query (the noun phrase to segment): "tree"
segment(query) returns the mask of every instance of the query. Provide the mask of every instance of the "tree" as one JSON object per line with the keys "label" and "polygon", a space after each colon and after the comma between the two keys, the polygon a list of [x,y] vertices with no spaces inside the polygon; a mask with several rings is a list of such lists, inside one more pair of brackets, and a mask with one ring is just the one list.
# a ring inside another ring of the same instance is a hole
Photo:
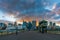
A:
{"label": "tree", "polygon": [[43,31],[47,32],[47,25],[48,25],[47,21],[43,20],[40,22],[39,23],[39,31],[43,33],[45,32]]}
{"label": "tree", "polygon": [[0,23],[1,30],[5,30],[7,26],[5,23]]}
{"label": "tree", "polygon": [[16,34],[17,36],[18,32],[17,22],[15,22],[14,25],[16,28]]}
{"label": "tree", "polygon": [[5,30],[7,26],[5,23],[3,28],[2,26],[2,30]]}

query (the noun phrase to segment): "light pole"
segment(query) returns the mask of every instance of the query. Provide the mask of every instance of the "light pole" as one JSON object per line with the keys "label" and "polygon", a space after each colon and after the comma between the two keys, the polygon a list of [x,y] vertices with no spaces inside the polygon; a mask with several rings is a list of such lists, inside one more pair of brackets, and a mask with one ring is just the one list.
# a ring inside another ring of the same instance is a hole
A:
{"label": "light pole", "polygon": [[15,28],[16,32],[16,36],[18,33],[17,29],[18,31],[17,22],[15,22],[14,25],[16,29]]}

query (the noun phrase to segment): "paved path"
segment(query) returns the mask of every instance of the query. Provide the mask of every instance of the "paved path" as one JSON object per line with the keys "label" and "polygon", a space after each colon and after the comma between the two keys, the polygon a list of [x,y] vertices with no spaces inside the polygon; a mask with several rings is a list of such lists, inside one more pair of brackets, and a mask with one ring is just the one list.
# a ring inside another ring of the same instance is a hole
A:
{"label": "paved path", "polygon": [[45,34],[47,33],[44,34],[36,32],[30,32],[32,31],[28,32],[22,32],[18,33],[18,35],[13,34],[13,35],[0,36],[0,40],[60,40],[60,35],[54,34]]}

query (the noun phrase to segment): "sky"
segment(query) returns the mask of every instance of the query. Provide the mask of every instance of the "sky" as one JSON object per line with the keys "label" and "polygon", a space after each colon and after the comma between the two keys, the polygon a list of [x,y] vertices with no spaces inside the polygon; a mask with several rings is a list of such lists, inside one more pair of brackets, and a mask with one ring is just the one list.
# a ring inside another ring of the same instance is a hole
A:
{"label": "sky", "polygon": [[0,0],[0,20],[13,21],[13,22],[17,21],[18,22],[22,22],[23,20],[28,21],[36,20],[39,21],[44,19],[45,20],[51,21],[57,23],[57,25],[60,25],[60,0]]}

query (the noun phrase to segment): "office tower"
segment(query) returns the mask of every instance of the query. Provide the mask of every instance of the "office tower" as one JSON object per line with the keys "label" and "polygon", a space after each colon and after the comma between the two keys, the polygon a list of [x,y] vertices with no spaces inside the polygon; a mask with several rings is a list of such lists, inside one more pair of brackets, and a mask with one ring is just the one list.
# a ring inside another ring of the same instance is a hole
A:
{"label": "office tower", "polygon": [[56,25],[56,23],[53,23],[53,27],[51,28],[55,29]]}
{"label": "office tower", "polygon": [[27,22],[25,21],[23,21],[22,28],[24,30],[26,30],[27,26],[26,28]]}
{"label": "office tower", "polygon": [[51,21],[49,25],[50,26],[51,26],[52,28],[53,24]]}
{"label": "office tower", "polygon": [[34,19],[32,22],[32,28],[33,30],[36,29],[36,21]]}
{"label": "office tower", "polygon": [[12,23],[8,23],[8,27],[13,27],[13,24]]}
{"label": "office tower", "polygon": [[53,23],[53,26],[56,26],[56,23]]}

